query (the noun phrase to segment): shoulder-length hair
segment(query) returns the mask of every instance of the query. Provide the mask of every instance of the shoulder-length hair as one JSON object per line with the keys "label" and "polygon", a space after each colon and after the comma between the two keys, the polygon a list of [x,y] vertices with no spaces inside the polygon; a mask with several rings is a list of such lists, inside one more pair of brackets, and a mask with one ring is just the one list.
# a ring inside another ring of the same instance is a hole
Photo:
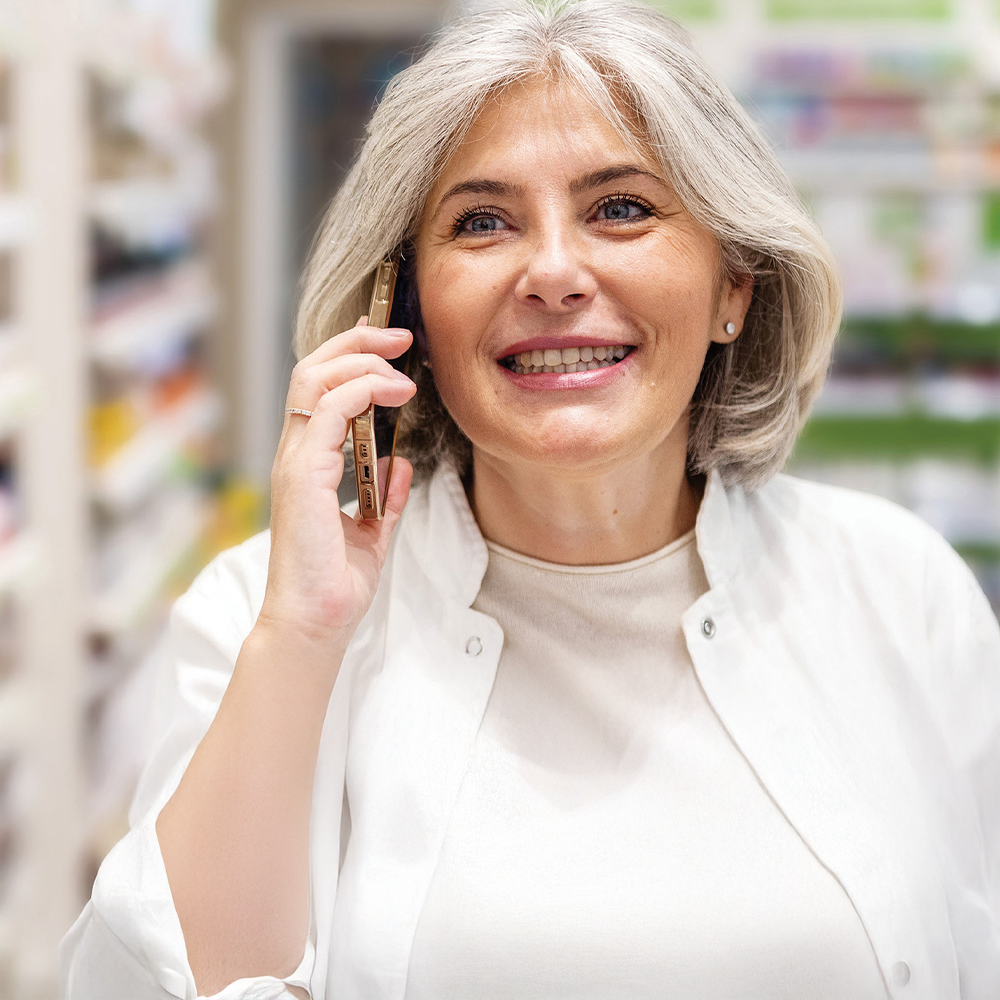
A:
{"label": "shoulder-length hair", "polygon": [[[636,0],[503,0],[445,26],[423,57],[393,79],[372,118],[357,159],[325,216],[304,275],[294,344],[300,359],[336,333],[349,329],[367,310],[375,266],[389,251],[410,245],[432,184],[486,102],[508,86],[543,76],[570,83],[593,101],[624,135],[654,154],[686,209],[718,239],[724,268],[736,279],[752,277],[755,287],[743,331],[732,343],[711,345],[691,404],[688,461],[692,474],[718,469],[724,480],[753,488],[781,470],[824,380],[841,314],[840,282],[832,255],[765,140],[729,91],[711,74],[678,24]],[[430,372],[417,365],[417,397],[403,410],[398,447],[424,473],[446,457],[465,469],[472,453],[468,442],[441,403]],[[405,318],[419,329],[419,306],[404,267]]]}

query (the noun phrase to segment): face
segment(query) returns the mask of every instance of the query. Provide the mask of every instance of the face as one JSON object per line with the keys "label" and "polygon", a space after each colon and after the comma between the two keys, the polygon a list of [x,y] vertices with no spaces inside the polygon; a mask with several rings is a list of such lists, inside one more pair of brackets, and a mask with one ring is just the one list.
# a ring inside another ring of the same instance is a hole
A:
{"label": "face", "polygon": [[507,92],[486,108],[443,171],[427,201],[417,240],[417,286],[435,381],[445,406],[473,444],[475,459],[582,470],[606,468],[666,450],[685,460],[688,409],[710,342],[732,340],[724,328],[728,321],[741,328],[751,290],[723,278],[718,243],[681,205],[652,156],[622,138],[592,104],[564,84],[541,82]]}

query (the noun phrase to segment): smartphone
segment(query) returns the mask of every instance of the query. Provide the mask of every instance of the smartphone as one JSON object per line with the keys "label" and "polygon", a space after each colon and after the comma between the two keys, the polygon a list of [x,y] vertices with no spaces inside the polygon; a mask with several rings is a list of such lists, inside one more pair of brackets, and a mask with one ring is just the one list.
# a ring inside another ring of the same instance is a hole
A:
{"label": "smartphone", "polygon": [[[385,499],[380,490],[377,461],[375,406],[371,404],[365,412],[352,420],[352,433],[359,508],[363,520],[382,520]],[[368,317],[368,325],[385,329],[389,324],[399,267],[399,255],[395,254],[381,262],[377,268]],[[386,478],[386,494],[391,480],[395,441],[394,436]]]}

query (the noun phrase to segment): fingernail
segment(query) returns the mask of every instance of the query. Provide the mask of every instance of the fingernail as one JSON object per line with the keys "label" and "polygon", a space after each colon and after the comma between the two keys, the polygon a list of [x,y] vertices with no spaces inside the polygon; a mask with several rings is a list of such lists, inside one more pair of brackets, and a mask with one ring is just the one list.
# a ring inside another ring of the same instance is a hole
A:
{"label": "fingernail", "polygon": [[400,338],[410,336],[410,331],[402,328],[388,328],[384,331],[387,335]]}
{"label": "fingernail", "polygon": [[412,384],[412,380],[405,374],[393,368],[392,373],[392,377],[398,380],[407,382]]}

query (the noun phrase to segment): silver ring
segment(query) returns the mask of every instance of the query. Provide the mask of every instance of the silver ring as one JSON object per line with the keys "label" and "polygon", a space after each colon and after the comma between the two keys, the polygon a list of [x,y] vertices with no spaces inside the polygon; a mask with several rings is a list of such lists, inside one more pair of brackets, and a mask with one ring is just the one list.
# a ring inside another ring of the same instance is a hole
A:
{"label": "silver ring", "polygon": [[285,414],[296,414],[308,417],[313,416],[313,411],[305,409],[291,407],[285,409]]}

